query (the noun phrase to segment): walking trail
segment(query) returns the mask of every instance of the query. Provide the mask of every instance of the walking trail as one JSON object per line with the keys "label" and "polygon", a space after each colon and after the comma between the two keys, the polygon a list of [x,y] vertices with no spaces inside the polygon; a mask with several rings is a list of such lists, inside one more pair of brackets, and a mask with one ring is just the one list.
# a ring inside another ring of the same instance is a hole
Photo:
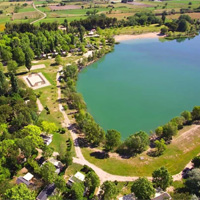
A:
{"label": "walking trail", "polygon": [[[73,157],[73,162],[82,165],[86,165],[92,168],[96,173],[99,176],[101,184],[105,181],[121,181],[125,182],[128,181],[133,181],[139,178],[140,177],[134,176],[123,176],[115,175],[108,173],[104,171],[100,168],[89,162],[85,159],[81,151],[81,149],[78,143],[78,137],[76,133],[72,130],[71,131],[70,124],[71,126],[68,116],[63,108],[62,104],[60,102],[59,105],[59,110],[63,115],[64,118],[63,127],[68,128],[69,132],[70,131],[72,138],[74,142],[76,157]],[[61,70],[62,72],[63,67],[61,66],[58,71],[56,79],[57,79],[58,96],[58,100],[61,99],[61,92],[60,83],[58,80]],[[173,180],[175,181],[183,179],[182,178],[182,170],[181,172],[173,176]],[[191,168],[192,164],[190,161],[186,166]],[[150,180],[152,180],[152,177],[146,177]],[[192,131],[198,127],[195,127],[190,130]]]}
{"label": "walking trail", "polygon": [[46,18],[47,14],[46,16],[46,13],[43,12],[36,8],[35,4],[33,2],[33,8],[37,11],[43,15],[44,16],[30,23],[31,24],[35,23],[45,18]]}

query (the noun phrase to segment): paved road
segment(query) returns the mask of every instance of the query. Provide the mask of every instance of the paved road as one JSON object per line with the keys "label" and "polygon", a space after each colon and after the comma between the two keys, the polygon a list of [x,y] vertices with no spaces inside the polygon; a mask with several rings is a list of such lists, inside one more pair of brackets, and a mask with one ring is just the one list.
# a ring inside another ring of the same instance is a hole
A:
{"label": "paved road", "polygon": [[[139,178],[140,177],[134,176],[124,176],[114,175],[106,172],[100,168],[93,164],[87,161],[84,157],[79,146],[78,141],[78,137],[76,133],[72,130],[70,128],[70,121],[64,109],[63,108],[62,104],[59,103],[59,109],[62,114],[63,114],[64,120],[63,127],[68,128],[71,134],[72,138],[74,142],[76,157],[73,157],[73,162],[82,165],[87,165],[93,169],[99,177],[100,179],[101,184],[105,181],[109,180],[110,181],[116,181],[114,180],[121,181],[133,181]],[[58,97],[58,99],[61,99],[61,93],[60,82],[58,81],[59,75],[60,77],[60,72],[63,68],[64,67],[59,67],[59,71],[58,71],[56,79],[57,79]],[[173,176],[173,180],[181,180],[182,178],[182,172],[179,173]],[[188,131],[193,131],[200,127],[198,126],[199,125],[195,126],[191,129]],[[185,166],[191,168],[192,166],[191,162],[190,162]],[[146,177],[150,180],[152,180],[152,177]]]}
{"label": "paved road", "polygon": [[36,8],[35,4],[33,2],[33,8],[37,11],[43,15],[44,16],[30,23],[31,24],[35,23],[45,18],[46,18],[47,14],[46,16],[46,13],[43,12]]}

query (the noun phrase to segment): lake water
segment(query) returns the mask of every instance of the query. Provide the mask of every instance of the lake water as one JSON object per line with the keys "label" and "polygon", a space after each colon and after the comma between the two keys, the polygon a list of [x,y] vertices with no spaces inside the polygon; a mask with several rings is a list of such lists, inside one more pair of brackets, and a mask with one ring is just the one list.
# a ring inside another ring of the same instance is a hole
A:
{"label": "lake water", "polygon": [[200,105],[200,35],[190,40],[186,39],[184,42],[170,41],[160,42],[159,39],[141,39],[125,41],[115,46],[115,50],[105,56],[95,63],[82,70],[78,77],[77,90],[82,94],[87,105],[88,110],[94,118],[105,130],[110,129],[115,129],[121,132],[122,140],[131,134],[141,130],[149,132],[158,126],[166,123],[172,118],[179,115],[183,110],[191,110],[196,105]]}

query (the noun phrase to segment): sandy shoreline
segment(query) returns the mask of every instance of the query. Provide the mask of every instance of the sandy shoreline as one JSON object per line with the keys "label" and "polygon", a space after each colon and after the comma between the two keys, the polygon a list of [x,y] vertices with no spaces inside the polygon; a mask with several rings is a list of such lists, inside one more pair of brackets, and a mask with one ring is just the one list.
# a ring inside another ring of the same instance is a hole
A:
{"label": "sandy shoreline", "polygon": [[116,42],[118,42],[126,40],[137,39],[152,38],[165,37],[162,35],[159,34],[161,33],[155,32],[151,33],[147,33],[138,35],[118,35],[114,36]]}

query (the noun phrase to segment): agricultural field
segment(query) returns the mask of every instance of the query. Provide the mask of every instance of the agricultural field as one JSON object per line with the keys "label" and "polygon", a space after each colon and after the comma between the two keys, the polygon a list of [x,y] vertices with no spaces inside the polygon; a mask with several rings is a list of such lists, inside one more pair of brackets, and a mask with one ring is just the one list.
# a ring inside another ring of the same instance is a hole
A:
{"label": "agricultural field", "polygon": [[[137,2],[125,3],[114,2],[110,3],[98,1],[92,2],[73,2],[65,3],[58,0],[49,2],[45,1],[39,1],[17,2],[10,2],[0,1],[0,8],[3,12],[3,14],[0,14],[0,31],[2,31],[6,22],[31,22],[42,17],[42,14],[33,8],[33,2],[37,9],[45,13],[47,17],[36,23],[45,22],[50,22],[57,21],[58,23],[62,23],[66,17],[69,22],[76,20],[83,19],[87,17],[88,12],[97,11],[97,14],[104,14],[110,17],[114,17],[120,20],[125,19],[130,16],[135,14],[136,12],[147,11],[151,11],[160,14],[164,11],[171,11],[172,9],[176,12],[180,12],[180,9],[185,8],[197,8],[200,4],[200,0],[186,0],[182,1],[174,0],[159,2],[155,2],[146,0],[142,1],[138,0]],[[178,18],[179,14],[167,16],[167,19],[171,20],[172,19]],[[195,19],[199,19],[199,13],[193,13],[189,15]]]}

